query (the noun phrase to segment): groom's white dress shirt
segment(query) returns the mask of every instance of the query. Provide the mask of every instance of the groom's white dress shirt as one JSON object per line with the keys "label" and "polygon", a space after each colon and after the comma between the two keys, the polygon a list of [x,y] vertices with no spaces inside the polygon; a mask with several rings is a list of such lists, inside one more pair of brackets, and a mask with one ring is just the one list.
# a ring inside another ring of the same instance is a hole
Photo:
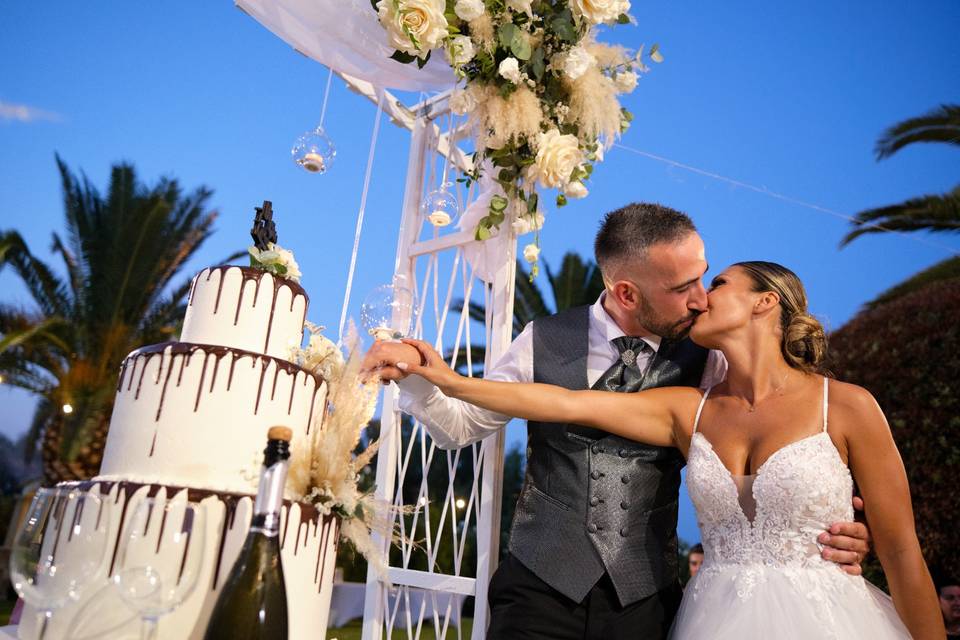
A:
{"label": "groom's white dress shirt", "polygon": [[[419,376],[411,375],[397,382],[400,389],[399,405],[401,410],[425,424],[436,445],[445,449],[459,448],[478,441],[504,427],[512,418],[444,395],[437,387]],[[619,351],[610,341],[625,334],[603,308],[604,292],[590,308],[588,337],[587,376],[588,385],[592,386],[600,376],[619,359]],[[515,382],[534,382],[532,323],[527,325],[484,378],[488,380]],[[710,350],[700,387],[705,389],[723,380],[726,374],[727,362],[720,351]],[[641,337],[652,348],[637,356],[637,366],[644,372],[650,363],[653,353],[659,349],[661,339],[657,336]]]}

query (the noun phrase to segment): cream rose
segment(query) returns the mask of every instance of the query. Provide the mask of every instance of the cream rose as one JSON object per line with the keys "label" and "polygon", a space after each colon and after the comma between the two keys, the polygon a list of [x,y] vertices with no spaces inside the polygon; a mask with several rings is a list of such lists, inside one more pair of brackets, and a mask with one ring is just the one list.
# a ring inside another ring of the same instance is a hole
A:
{"label": "cream rose", "polygon": [[473,44],[470,38],[464,35],[456,35],[447,42],[446,51],[448,62],[454,67],[459,67],[467,63],[472,60],[476,52]]}
{"label": "cream rose", "polygon": [[592,55],[584,48],[580,46],[576,46],[571,48],[565,57],[563,63],[563,71],[567,78],[571,80],[575,80],[582,76],[588,69],[596,64],[596,58]]}
{"label": "cream rose", "polygon": [[539,247],[535,244],[531,243],[524,247],[523,256],[527,263],[533,263],[537,261],[540,251]]}
{"label": "cream rose", "polygon": [[454,10],[455,14],[462,20],[469,22],[478,18],[485,12],[485,8],[483,0],[458,0],[455,5]]}
{"label": "cream rose", "polygon": [[619,15],[629,12],[630,4],[629,0],[571,0],[571,7],[574,14],[584,19],[589,23],[594,24],[610,23],[615,22]]}
{"label": "cream rose", "polygon": [[630,93],[636,88],[638,80],[638,75],[632,71],[627,71],[625,72],[618,72],[614,78],[614,83],[616,88],[619,93]]}
{"label": "cream rose", "polygon": [[556,128],[540,135],[535,162],[531,167],[531,173],[540,184],[548,188],[562,187],[567,184],[574,169],[581,164],[583,160],[577,137],[570,134],[562,135]]}
{"label": "cream rose", "polygon": [[448,24],[444,14],[445,4],[443,0],[379,0],[377,4],[379,20],[388,33],[389,45],[406,53],[423,57],[431,50],[437,47],[448,36]]}
{"label": "cream rose", "polygon": [[544,223],[544,217],[542,212],[538,211],[534,215],[526,214],[518,216],[512,223],[512,227],[516,235],[522,235],[542,228]]}
{"label": "cream rose", "polygon": [[251,265],[299,283],[302,274],[292,252],[270,242],[267,249],[261,251],[255,246],[249,246],[248,251],[251,257]]}
{"label": "cream rose", "polygon": [[521,80],[521,75],[519,69],[519,64],[517,59],[513,57],[508,57],[500,63],[497,74],[515,84],[519,84]]}

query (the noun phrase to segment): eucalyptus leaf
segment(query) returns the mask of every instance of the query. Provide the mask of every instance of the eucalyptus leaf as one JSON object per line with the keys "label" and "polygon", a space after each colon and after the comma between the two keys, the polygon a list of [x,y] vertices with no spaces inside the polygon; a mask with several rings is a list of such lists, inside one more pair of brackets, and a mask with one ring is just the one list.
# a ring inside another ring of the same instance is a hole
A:
{"label": "eucalyptus leaf", "polygon": [[510,47],[511,51],[517,59],[526,61],[531,57],[531,47],[528,40],[522,36],[513,40]]}
{"label": "eucalyptus leaf", "polygon": [[530,68],[537,81],[541,80],[545,71],[544,53],[542,48],[538,46],[532,53],[530,59]]}
{"label": "eucalyptus leaf", "polygon": [[508,200],[502,196],[496,195],[492,197],[490,204],[490,210],[497,212],[501,212],[505,210],[508,204]]}
{"label": "eucalyptus leaf", "polygon": [[509,49],[516,38],[517,38],[520,31],[518,27],[512,23],[506,23],[501,26],[498,31],[498,36],[501,46],[506,49]]}
{"label": "eucalyptus leaf", "polygon": [[489,239],[492,235],[491,229],[484,225],[484,221],[482,219],[476,229],[475,235],[475,239],[479,241],[484,241]]}
{"label": "eucalyptus leaf", "polygon": [[558,194],[556,200],[556,204],[558,207],[562,207],[566,205],[567,203],[567,198],[562,194]]}

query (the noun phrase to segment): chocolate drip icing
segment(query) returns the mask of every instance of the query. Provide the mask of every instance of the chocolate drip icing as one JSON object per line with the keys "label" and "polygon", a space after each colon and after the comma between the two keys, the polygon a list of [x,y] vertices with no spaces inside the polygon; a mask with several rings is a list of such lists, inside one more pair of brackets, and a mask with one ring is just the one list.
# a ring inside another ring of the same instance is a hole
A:
{"label": "chocolate drip icing", "polygon": [[[128,507],[134,494],[146,487],[145,497],[154,498],[163,490],[167,499],[172,499],[183,492],[187,491],[187,501],[191,503],[199,503],[208,498],[213,497],[223,502],[225,510],[217,548],[217,557],[212,577],[211,590],[216,590],[222,565],[227,535],[235,526],[238,503],[244,498],[254,499],[254,495],[229,492],[224,492],[173,485],[147,484],[129,481],[95,480],[65,483],[59,486],[73,488],[88,492],[97,489],[103,500],[117,489],[114,505],[123,500],[120,517],[108,574],[113,576]],[[281,548],[285,548],[290,511],[295,503],[299,507],[300,515],[294,552],[298,551],[300,531],[306,525],[307,531],[304,540],[305,545],[309,537],[309,527],[312,523],[315,531],[327,531],[329,526],[339,526],[339,518],[332,514],[323,515],[310,503],[296,502],[284,500],[283,506],[287,510],[281,540]],[[188,545],[184,551],[184,557],[181,564],[181,576],[184,569],[186,556],[189,550]],[[187,532],[186,518],[181,533]],[[318,575],[322,576],[322,570]]]}
{"label": "chocolate drip icing", "polygon": [[[252,306],[256,308],[262,278],[268,272],[261,269],[231,265],[220,265],[207,268],[206,281],[210,281],[214,273],[218,271],[219,279],[213,314],[218,313],[220,300],[225,279],[229,269],[240,269],[242,279],[234,314],[234,327],[238,324],[244,296],[248,281],[253,281],[255,288]],[[301,295],[304,299],[304,310],[301,322],[301,328],[305,321],[309,298],[302,286],[293,281],[270,273],[273,287],[269,317],[263,349],[267,351],[270,339],[277,301],[280,290],[285,286],[291,290],[291,298],[289,310],[293,310],[297,297]],[[200,276],[194,279],[188,304],[192,306],[197,282]]]}

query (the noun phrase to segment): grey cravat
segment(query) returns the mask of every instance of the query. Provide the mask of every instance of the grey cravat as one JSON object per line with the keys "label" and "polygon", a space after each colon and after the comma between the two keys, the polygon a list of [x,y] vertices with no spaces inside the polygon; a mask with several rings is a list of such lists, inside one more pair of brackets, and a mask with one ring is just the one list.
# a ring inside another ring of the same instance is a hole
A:
{"label": "grey cravat", "polygon": [[[617,348],[619,355],[617,361],[600,376],[590,389],[620,392],[631,392],[639,390],[644,378],[644,371],[638,367],[637,360],[646,350],[653,350],[645,341],[638,337],[622,336],[610,341]],[[570,426],[567,432],[591,439],[597,439],[607,436],[606,432],[594,428],[579,426]]]}

